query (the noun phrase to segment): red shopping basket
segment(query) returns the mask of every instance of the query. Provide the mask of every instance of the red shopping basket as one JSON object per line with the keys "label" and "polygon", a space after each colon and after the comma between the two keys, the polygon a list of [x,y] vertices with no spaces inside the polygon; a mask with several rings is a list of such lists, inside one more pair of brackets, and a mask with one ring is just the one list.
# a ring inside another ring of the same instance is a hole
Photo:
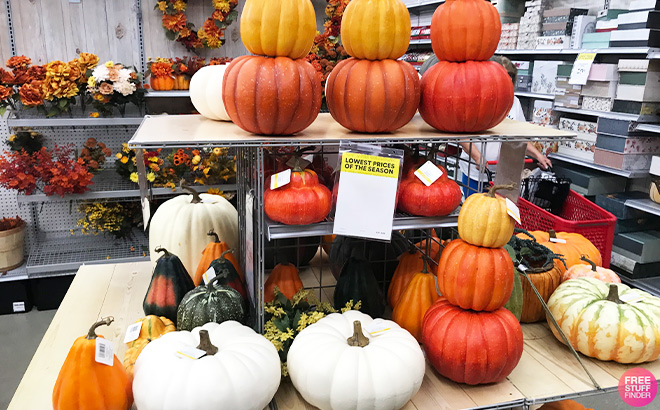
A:
{"label": "red shopping basket", "polygon": [[522,198],[517,199],[523,228],[529,231],[539,230],[546,231],[553,229],[557,232],[579,233],[591,241],[600,252],[602,257],[603,267],[609,268],[616,221],[616,217],[572,190],[571,189],[565,202],[560,216],[554,215],[547,211]]}

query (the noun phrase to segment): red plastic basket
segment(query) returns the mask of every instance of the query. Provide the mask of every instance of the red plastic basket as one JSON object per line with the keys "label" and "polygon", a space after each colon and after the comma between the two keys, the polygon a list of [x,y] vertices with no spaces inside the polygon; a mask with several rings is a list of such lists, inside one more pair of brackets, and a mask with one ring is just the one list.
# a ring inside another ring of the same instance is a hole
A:
{"label": "red plastic basket", "polygon": [[546,231],[553,229],[557,232],[579,233],[592,242],[601,253],[603,267],[609,268],[616,221],[616,217],[582,196],[571,190],[565,202],[560,216],[555,215],[522,198],[517,199],[523,228],[529,231],[539,230]]}

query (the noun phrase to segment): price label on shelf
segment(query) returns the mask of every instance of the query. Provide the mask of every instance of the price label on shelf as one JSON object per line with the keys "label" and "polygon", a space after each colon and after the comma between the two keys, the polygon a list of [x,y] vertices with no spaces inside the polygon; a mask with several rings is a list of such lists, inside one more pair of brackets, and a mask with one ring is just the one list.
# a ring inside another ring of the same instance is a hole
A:
{"label": "price label on shelf", "polygon": [[135,340],[139,337],[141,330],[142,325],[142,321],[135,323],[128,326],[125,336],[124,341],[124,343],[129,343]]}
{"label": "price label on shelf", "polygon": [[520,211],[516,204],[508,198],[506,198],[506,202],[507,212],[518,224],[521,224]]}
{"label": "price label on shelf", "polygon": [[549,242],[556,243],[565,244],[567,243],[565,239],[557,238],[549,238]]}
{"label": "price label on shelf", "polygon": [[216,273],[213,267],[210,267],[203,275],[202,277],[205,284],[207,284],[213,279],[216,277]]}
{"label": "price label on shelf", "polygon": [[206,352],[200,349],[188,346],[184,346],[176,350],[175,354],[177,357],[192,360],[196,360],[200,358],[206,354]]}
{"label": "price label on shelf", "polygon": [[431,185],[439,178],[444,174],[435,164],[430,161],[428,161],[415,171],[415,176],[422,182],[427,186]]}
{"label": "price label on shelf", "polygon": [[286,185],[290,183],[291,175],[291,168],[271,176],[270,185],[270,189],[273,190],[281,187]]}
{"label": "price label on shelf", "polygon": [[377,336],[384,333],[390,329],[385,320],[379,318],[374,320],[363,328],[364,330],[372,336]]}
{"label": "price label on shelf", "polygon": [[25,306],[25,302],[14,302],[12,303],[13,311],[14,313],[25,312],[26,310]]}
{"label": "price label on shelf", "polygon": [[113,366],[114,359],[113,346],[112,342],[106,339],[97,336],[95,347],[95,361],[99,363],[104,364],[109,366]]}
{"label": "price label on shelf", "polygon": [[573,66],[569,80],[569,84],[574,85],[585,85],[591,69],[593,63],[596,56],[595,51],[590,53],[580,53],[577,57]]}

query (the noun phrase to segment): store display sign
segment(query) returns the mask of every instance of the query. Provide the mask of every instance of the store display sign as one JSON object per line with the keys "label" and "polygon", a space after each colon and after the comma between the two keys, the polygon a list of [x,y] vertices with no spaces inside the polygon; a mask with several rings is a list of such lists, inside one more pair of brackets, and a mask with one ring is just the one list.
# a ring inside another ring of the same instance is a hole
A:
{"label": "store display sign", "polygon": [[577,57],[573,66],[569,80],[569,84],[574,85],[586,85],[587,81],[591,68],[596,56],[595,52],[590,53],[580,53]]}

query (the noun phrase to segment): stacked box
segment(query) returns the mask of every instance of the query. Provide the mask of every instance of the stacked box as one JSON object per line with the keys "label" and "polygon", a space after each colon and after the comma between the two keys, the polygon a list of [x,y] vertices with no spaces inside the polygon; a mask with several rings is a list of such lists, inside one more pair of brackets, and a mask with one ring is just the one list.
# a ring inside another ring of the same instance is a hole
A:
{"label": "stacked box", "polygon": [[582,48],[582,44],[584,35],[590,33],[594,33],[596,29],[596,17],[584,15],[580,15],[575,18],[573,25],[570,41],[570,49],[578,49]]}
{"label": "stacked box", "polygon": [[558,128],[559,118],[558,114],[553,109],[553,103],[550,101],[540,100],[538,99],[534,101],[532,119],[531,123],[537,124],[543,126],[554,128]]}
{"label": "stacked box", "polygon": [[594,158],[595,163],[602,165],[624,170],[646,170],[650,168],[653,155],[660,153],[660,139],[653,133],[635,131],[636,122],[624,120],[599,118],[598,133]]}
{"label": "stacked box", "polygon": [[569,84],[570,75],[574,64],[568,63],[558,65],[556,84],[555,97],[555,106],[570,108],[581,108],[582,100],[581,92],[582,86],[580,85]]}
{"label": "stacked box", "polygon": [[531,91],[535,93],[550,94],[556,94],[556,84],[557,72],[559,65],[563,63],[562,61],[545,61],[537,60],[534,64],[532,78],[532,86]]}
{"label": "stacked box", "polygon": [[532,80],[533,65],[534,61],[511,61],[518,70],[515,91],[529,92],[531,90]]}
{"label": "stacked box", "polygon": [[583,97],[582,106],[585,110],[602,111],[611,111],[614,98],[616,94],[617,78],[617,64],[592,64],[592,66],[586,83],[582,88],[582,95]]}
{"label": "stacked box", "polygon": [[616,100],[642,102],[660,102],[660,61],[656,60],[620,60],[618,65],[619,71],[619,81],[616,93]]}
{"label": "stacked box", "polygon": [[547,2],[546,0],[534,0],[525,2],[526,9],[524,14],[521,18],[519,25],[519,31],[516,48],[521,49],[528,50],[536,48],[537,39],[541,34],[543,9],[545,9]]}
{"label": "stacked box", "polygon": [[571,36],[573,32],[574,22],[577,16],[588,14],[588,9],[566,8],[554,8],[552,9],[547,9],[543,11],[543,23],[541,27],[542,36],[538,37],[536,41],[536,49],[558,49],[569,48],[571,44]]}
{"label": "stacked box", "polygon": [[660,47],[660,2],[649,0],[635,0],[630,3],[629,13],[618,15],[618,25],[617,30],[612,32],[610,40],[610,47]]}
{"label": "stacked box", "polygon": [[593,122],[582,121],[569,118],[560,118],[558,128],[564,130],[576,133],[577,135],[576,139],[559,142],[558,153],[571,157],[593,162],[593,158],[596,145],[597,135],[597,124]]}
{"label": "stacked box", "polygon": [[498,49],[515,49],[517,45],[520,23],[505,23],[507,24],[502,24],[502,28],[500,41],[498,45]]}
{"label": "stacked box", "polygon": [[607,32],[602,32],[588,33],[584,34],[581,48],[586,49],[593,49],[608,48],[611,35],[611,31],[605,31]]}

